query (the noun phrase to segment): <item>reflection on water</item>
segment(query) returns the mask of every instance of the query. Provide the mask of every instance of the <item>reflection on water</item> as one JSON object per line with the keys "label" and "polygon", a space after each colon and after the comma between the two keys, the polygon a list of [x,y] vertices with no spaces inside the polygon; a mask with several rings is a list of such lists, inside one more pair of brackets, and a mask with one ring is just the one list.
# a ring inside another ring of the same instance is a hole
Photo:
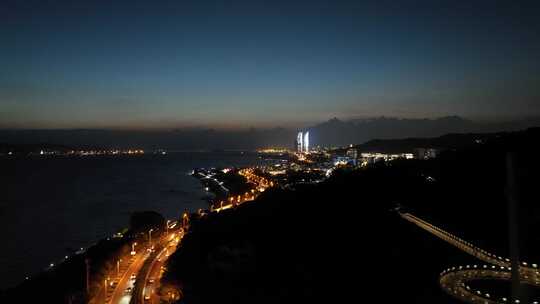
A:
{"label": "reflection on water", "polygon": [[208,207],[204,199],[205,193],[197,180],[187,174],[195,167],[241,166],[257,163],[256,154],[234,152],[212,153],[182,153],[162,155],[149,155],[130,157],[46,158],[0,159],[0,228],[5,238],[0,253],[0,286],[7,287],[21,281],[26,275],[34,273],[78,248],[86,246],[127,226],[130,212],[143,210],[155,210],[170,218],[179,216],[185,209],[192,210]]}

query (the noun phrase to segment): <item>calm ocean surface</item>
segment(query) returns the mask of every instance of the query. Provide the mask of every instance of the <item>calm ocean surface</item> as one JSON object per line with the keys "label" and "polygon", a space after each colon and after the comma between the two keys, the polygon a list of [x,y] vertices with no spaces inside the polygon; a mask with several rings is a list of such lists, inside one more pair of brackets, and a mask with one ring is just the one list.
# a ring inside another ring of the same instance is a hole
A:
{"label": "calm ocean surface", "polygon": [[38,272],[50,263],[58,260],[75,248],[84,247],[101,238],[109,236],[123,227],[127,227],[130,214],[135,211],[156,210],[168,218],[178,217],[185,209],[192,211],[207,207],[206,196],[198,180],[188,175],[193,168],[201,167],[245,166],[260,163],[257,154],[236,152],[179,152],[159,155],[101,157],[40,157],[16,159],[0,158],[0,228],[2,232],[2,244],[0,252],[0,288],[10,287],[23,280],[25,276]]}

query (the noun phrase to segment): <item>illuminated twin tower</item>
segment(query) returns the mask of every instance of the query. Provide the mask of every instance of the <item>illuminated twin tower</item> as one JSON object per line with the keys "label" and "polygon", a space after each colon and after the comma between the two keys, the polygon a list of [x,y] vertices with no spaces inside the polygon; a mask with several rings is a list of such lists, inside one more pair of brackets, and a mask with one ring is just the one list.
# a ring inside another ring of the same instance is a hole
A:
{"label": "illuminated twin tower", "polygon": [[298,133],[296,141],[297,152],[300,153],[305,153],[309,152],[309,131],[304,132],[306,133],[300,132]]}

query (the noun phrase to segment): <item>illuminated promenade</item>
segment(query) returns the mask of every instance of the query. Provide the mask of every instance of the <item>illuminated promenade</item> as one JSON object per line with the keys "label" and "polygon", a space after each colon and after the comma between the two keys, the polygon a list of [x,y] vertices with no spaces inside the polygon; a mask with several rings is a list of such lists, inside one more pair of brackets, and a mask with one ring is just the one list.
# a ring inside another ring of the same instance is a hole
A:
{"label": "illuminated promenade", "polygon": [[249,201],[253,201],[257,196],[263,192],[268,188],[274,186],[274,183],[270,181],[263,177],[256,175],[253,168],[249,168],[245,169],[241,169],[238,173],[246,178],[248,183],[252,184],[253,188],[248,192],[246,192],[242,195],[231,196],[227,200],[221,201],[215,205],[217,206],[212,205],[210,211],[215,212],[219,212],[228,209],[233,208],[238,205],[242,204]]}
{"label": "illuminated promenade", "polygon": [[[440,273],[439,283],[444,291],[453,296],[463,301],[470,303],[482,303],[486,304],[497,303],[525,303],[517,299],[512,300],[506,297],[496,298],[488,291],[482,290],[475,290],[468,285],[469,282],[477,280],[511,280],[511,264],[510,259],[495,255],[472,244],[421,219],[409,213],[405,213],[399,212],[401,217],[467,253],[477,258],[481,261],[488,264],[481,264],[465,265],[447,268]],[[521,283],[533,286],[540,287],[540,273],[537,264],[529,264],[526,262],[520,262],[519,271]],[[538,301],[531,301],[532,304],[538,304]]]}

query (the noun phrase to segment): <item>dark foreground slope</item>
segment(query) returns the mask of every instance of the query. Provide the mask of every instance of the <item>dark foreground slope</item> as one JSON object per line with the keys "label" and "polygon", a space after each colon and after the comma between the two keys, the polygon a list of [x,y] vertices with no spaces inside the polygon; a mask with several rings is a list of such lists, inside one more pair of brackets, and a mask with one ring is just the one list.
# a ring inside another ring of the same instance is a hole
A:
{"label": "dark foreground slope", "polygon": [[[450,303],[455,301],[443,294],[438,287],[438,274],[444,268],[475,260],[400,218],[395,212],[390,211],[397,203],[467,239],[479,240],[490,249],[505,249],[507,242],[504,193],[505,169],[505,150],[527,150],[531,141],[539,138],[537,129],[498,138],[468,150],[448,152],[436,160],[396,162],[364,170],[337,173],[325,183],[300,188],[295,191],[271,190],[252,203],[195,221],[181,248],[171,258],[165,278],[166,283],[177,284],[183,289],[185,303],[286,303],[332,301],[363,302],[369,299],[384,303]],[[525,231],[537,223],[528,215],[521,220],[524,251],[533,253],[536,249]],[[530,170],[521,170],[523,185],[538,180]],[[538,208],[524,199],[523,208],[534,215]],[[532,162],[529,158],[525,169],[532,168]]]}

